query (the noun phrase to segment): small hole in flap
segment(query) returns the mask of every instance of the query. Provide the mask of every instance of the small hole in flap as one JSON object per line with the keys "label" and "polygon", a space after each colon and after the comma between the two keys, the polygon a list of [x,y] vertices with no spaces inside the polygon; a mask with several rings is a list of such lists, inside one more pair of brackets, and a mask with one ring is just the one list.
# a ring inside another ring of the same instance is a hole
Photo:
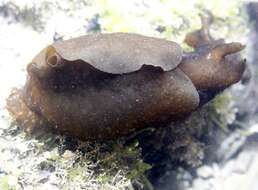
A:
{"label": "small hole in flap", "polygon": [[58,65],[58,58],[55,54],[53,57],[52,55],[49,59],[48,57],[47,63],[52,66],[54,67]]}

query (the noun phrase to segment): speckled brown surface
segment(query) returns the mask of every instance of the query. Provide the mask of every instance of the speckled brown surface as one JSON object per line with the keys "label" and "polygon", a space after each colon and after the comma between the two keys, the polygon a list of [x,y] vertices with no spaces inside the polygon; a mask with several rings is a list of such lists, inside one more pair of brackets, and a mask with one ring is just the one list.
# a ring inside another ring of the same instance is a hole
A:
{"label": "speckled brown surface", "polygon": [[[224,56],[241,51],[245,47],[238,43],[225,44],[223,40],[214,40],[207,37],[207,31],[198,40],[206,42],[199,45],[191,45],[197,49],[190,53],[185,53],[182,61],[182,50],[176,43],[156,38],[147,37],[135,34],[123,33],[89,35],[61,42],[57,42],[41,51],[32,61],[27,68],[28,75],[26,84],[21,92],[23,101],[34,114],[33,121],[37,117],[41,120],[45,120],[59,132],[85,140],[94,139],[109,139],[127,135],[140,129],[148,127],[152,124],[167,123],[185,117],[197,108],[200,100],[198,90],[222,90],[240,80],[244,69],[243,61],[237,55],[233,55],[229,58]],[[204,30],[204,28],[186,37],[194,37]],[[32,125],[28,126],[32,132],[34,127],[39,128],[46,125]],[[20,110],[20,113],[29,111],[25,108]],[[7,108],[11,110],[13,105],[9,103]],[[25,120],[31,120],[25,117],[29,114],[22,114]],[[21,115],[13,115],[21,120]]]}
{"label": "speckled brown surface", "polygon": [[[15,130],[14,124],[6,123],[2,112],[6,113],[6,109],[2,107],[8,94],[6,89],[23,84],[26,75],[25,64],[30,62],[32,57],[48,44],[52,42],[52,32],[35,33],[34,29],[39,26],[33,23],[33,29],[29,26],[18,23],[11,23],[9,18],[4,24],[0,18],[1,25],[0,29],[1,37],[1,58],[0,69],[1,75],[0,108],[1,114],[0,127],[0,189],[42,189],[126,189],[130,189],[130,182],[125,174],[122,164],[117,164],[118,168],[112,176],[108,169],[104,169],[99,165],[81,157],[81,152],[73,148],[59,155],[56,150],[59,146],[72,145],[64,141],[51,143],[47,134],[43,133],[44,139],[38,142],[35,138],[25,138],[23,132]],[[156,13],[159,17],[167,19],[165,27],[166,31],[157,35],[181,42],[182,38],[177,35],[184,35],[186,29],[180,26],[179,33],[168,35],[170,27],[179,27],[173,23],[181,22],[181,17],[169,15],[179,13],[191,21],[191,28],[197,28],[199,25],[196,8],[183,1],[179,2],[162,1],[162,5],[169,2],[171,7],[166,5],[166,10],[157,12],[156,4],[160,5],[160,1],[155,1],[155,6],[148,6],[154,1],[143,2],[149,7],[143,10],[136,6],[132,9],[127,3],[133,4],[136,0],[120,2],[129,9],[125,10],[118,8],[124,12],[133,10],[129,17],[135,25],[131,25],[123,16],[122,21],[127,26],[134,29],[132,31],[155,36],[155,28],[157,24],[163,26],[165,22],[150,22],[149,17],[143,16],[135,18],[135,13],[143,14],[147,11],[151,17],[156,17],[151,13]],[[41,0],[34,2],[26,0],[22,1],[8,0],[17,3],[25,4],[27,10],[32,7],[37,14],[43,3],[51,2],[51,6],[41,10],[44,18],[37,16],[36,21],[44,21],[58,23],[56,17],[60,16],[60,9],[65,14],[62,18],[62,25],[57,31],[59,35],[65,39],[83,34],[84,30],[80,33],[75,30],[73,23],[79,23],[80,28],[84,29],[85,14],[91,12],[79,3],[72,6],[74,1]],[[244,188],[252,179],[247,172],[241,169],[239,177],[235,178],[233,172],[227,169],[227,164],[214,163],[210,166],[204,165],[212,175],[198,175],[197,183],[193,181],[188,171],[182,174],[174,169],[174,173],[179,174],[181,178],[176,175],[176,180],[183,178],[185,188],[190,190],[197,189],[236,189],[236,185],[242,184],[241,188],[250,190],[250,188]],[[228,41],[245,41],[245,38],[252,36],[252,41],[257,38],[252,35],[246,35],[247,27],[237,8],[227,8],[240,2],[236,0],[221,4],[212,8],[216,15],[227,19],[216,20],[212,28],[212,34],[221,37],[225,37],[225,32]],[[174,159],[178,157],[183,161],[193,162],[196,157],[191,150],[195,143],[183,144],[190,139],[183,137],[191,131],[195,131],[202,124],[204,129],[210,129],[210,122],[218,121],[218,116],[203,109],[198,110],[213,116],[203,123],[203,114],[185,130],[184,126],[173,127],[170,131],[177,134],[171,137],[171,133],[166,133],[178,147],[180,154],[169,153]],[[239,112],[234,106],[241,99],[250,111],[256,108],[255,104],[247,104],[247,100],[256,100],[252,97],[246,98],[247,89],[240,83],[221,95],[229,106],[222,106],[219,112],[227,124],[234,121]],[[237,170],[244,165],[248,165],[251,171],[256,171],[257,159],[253,159],[252,155],[248,154],[252,162],[241,160],[237,162],[230,162],[233,170]],[[173,181],[168,174],[169,167],[161,174],[168,178],[167,185],[170,188]],[[96,143],[91,143],[94,147],[92,152],[96,152],[97,160],[99,164],[99,149]],[[158,134],[156,139],[149,140],[156,146],[162,140],[162,136]],[[100,19],[101,28],[106,31],[105,19],[106,15]],[[230,153],[233,149],[230,142],[229,150],[222,150],[223,155]],[[204,1],[204,5],[219,4],[215,1]],[[54,144],[53,150],[39,148],[43,146],[47,146]],[[100,168],[103,173],[92,175],[95,171],[95,167]],[[232,186],[221,186],[225,181],[231,182]],[[111,160],[107,164],[114,166],[117,160]],[[225,99],[225,94],[230,94],[234,97],[229,99]],[[72,34],[67,32],[67,28],[77,32]],[[91,151],[87,151],[87,156],[92,156]],[[238,144],[240,138],[236,138],[234,142]],[[148,145],[145,139],[141,139],[144,144]],[[113,25],[115,29],[111,31],[118,30],[117,25]],[[243,131],[240,135],[245,135],[247,131]],[[209,155],[214,155],[216,151],[212,151]],[[182,164],[176,164],[181,170]],[[182,147],[187,146],[186,153]],[[210,134],[216,139],[216,134]],[[52,138],[59,138],[55,134]],[[78,160],[79,156],[80,162],[74,165]],[[23,8],[18,5],[19,11]],[[172,6],[176,12],[171,11]],[[230,136],[231,131],[225,135]],[[221,139],[218,144],[223,144]],[[200,150],[206,150],[206,146]],[[177,131],[184,136],[178,135]],[[184,24],[189,23],[182,20]],[[157,186],[159,190],[164,189]],[[191,118],[197,116],[193,114]],[[245,127],[250,126],[245,123]],[[72,9],[63,9],[68,7]],[[148,25],[152,26],[146,29]],[[213,179],[215,175],[217,180]],[[105,10],[109,8],[105,6]]]}

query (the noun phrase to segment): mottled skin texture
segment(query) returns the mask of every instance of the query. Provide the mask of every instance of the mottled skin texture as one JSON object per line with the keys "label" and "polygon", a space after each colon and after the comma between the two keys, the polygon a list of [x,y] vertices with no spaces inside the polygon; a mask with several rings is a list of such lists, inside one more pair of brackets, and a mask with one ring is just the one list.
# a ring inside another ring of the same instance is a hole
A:
{"label": "mottled skin texture", "polygon": [[[93,77],[95,80],[86,82],[82,85],[77,83],[70,84],[64,83],[68,86],[59,86],[54,83],[58,81],[53,81],[51,76],[49,80],[45,78],[46,84],[43,84],[36,80],[28,80],[25,90],[25,97],[30,96],[26,92],[31,92],[31,99],[25,98],[25,100],[30,109],[47,117],[50,123],[54,123],[61,131],[83,139],[99,139],[114,137],[127,134],[138,128],[142,128],[154,122],[165,122],[176,117],[178,115],[186,114],[192,111],[198,106],[198,93],[193,89],[194,87],[190,80],[178,69],[164,73],[162,70],[145,67],[140,71],[123,75],[111,76],[106,74]],[[73,82],[73,78],[78,76],[78,71],[88,70],[82,62],[76,70],[74,66],[70,67],[69,63],[67,70],[73,70],[75,74],[68,77]],[[62,79],[68,76],[62,71]]]}
{"label": "mottled skin texture", "polygon": [[[27,67],[28,77],[25,87],[11,94],[6,106],[18,122],[22,122],[27,131],[33,131],[50,125],[56,131],[86,140],[91,139],[109,139],[129,134],[137,130],[153,125],[157,126],[161,123],[167,123],[171,121],[180,119],[188,115],[202,104],[206,103],[209,99],[202,100],[199,92],[211,93],[218,92],[239,81],[244,70],[244,64],[238,55],[232,55],[244,48],[240,43],[225,44],[223,40],[214,40],[209,36],[207,20],[203,19],[203,29],[187,35],[186,43],[195,48],[195,52],[182,54],[181,48],[173,42],[134,34],[124,34],[120,33],[114,34],[82,37],[50,46],[42,50]],[[23,122],[31,120],[35,122]]]}

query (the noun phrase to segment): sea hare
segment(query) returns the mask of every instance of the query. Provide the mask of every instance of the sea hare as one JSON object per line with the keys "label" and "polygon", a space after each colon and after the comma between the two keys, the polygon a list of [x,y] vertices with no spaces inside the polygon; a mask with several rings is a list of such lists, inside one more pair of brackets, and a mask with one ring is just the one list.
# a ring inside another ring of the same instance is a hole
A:
{"label": "sea hare", "polygon": [[157,126],[185,117],[212,98],[217,93],[240,80],[245,67],[245,62],[237,53],[245,47],[238,42],[226,43],[222,39],[218,40],[213,39],[209,34],[210,18],[202,16],[202,28],[187,35],[185,42],[196,50],[189,53],[183,52],[180,46],[175,42],[136,34],[126,33],[98,34],[84,36],[64,41],[55,42],[42,50],[27,67],[28,76],[25,86],[21,89],[14,90],[7,100],[7,108],[21,127],[30,132],[40,129],[51,129],[55,131],[85,140],[101,140],[119,137],[150,126]]}

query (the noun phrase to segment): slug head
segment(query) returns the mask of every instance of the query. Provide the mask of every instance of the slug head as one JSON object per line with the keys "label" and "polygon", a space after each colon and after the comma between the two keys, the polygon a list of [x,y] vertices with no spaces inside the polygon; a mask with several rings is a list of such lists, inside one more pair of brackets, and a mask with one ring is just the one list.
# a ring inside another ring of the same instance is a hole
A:
{"label": "slug head", "polygon": [[202,91],[220,91],[239,81],[240,80],[245,69],[245,64],[246,60],[241,58],[238,53],[246,47],[240,43],[236,42],[229,43],[225,43],[223,39],[216,40],[210,35],[209,28],[213,20],[213,16],[210,12],[207,16],[201,15],[202,24],[202,28],[198,30],[186,35],[185,41],[187,44],[195,49],[195,51],[190,53],[185,53],[182,61],[179,66],[192,81],[197,89],[197,90]]}

